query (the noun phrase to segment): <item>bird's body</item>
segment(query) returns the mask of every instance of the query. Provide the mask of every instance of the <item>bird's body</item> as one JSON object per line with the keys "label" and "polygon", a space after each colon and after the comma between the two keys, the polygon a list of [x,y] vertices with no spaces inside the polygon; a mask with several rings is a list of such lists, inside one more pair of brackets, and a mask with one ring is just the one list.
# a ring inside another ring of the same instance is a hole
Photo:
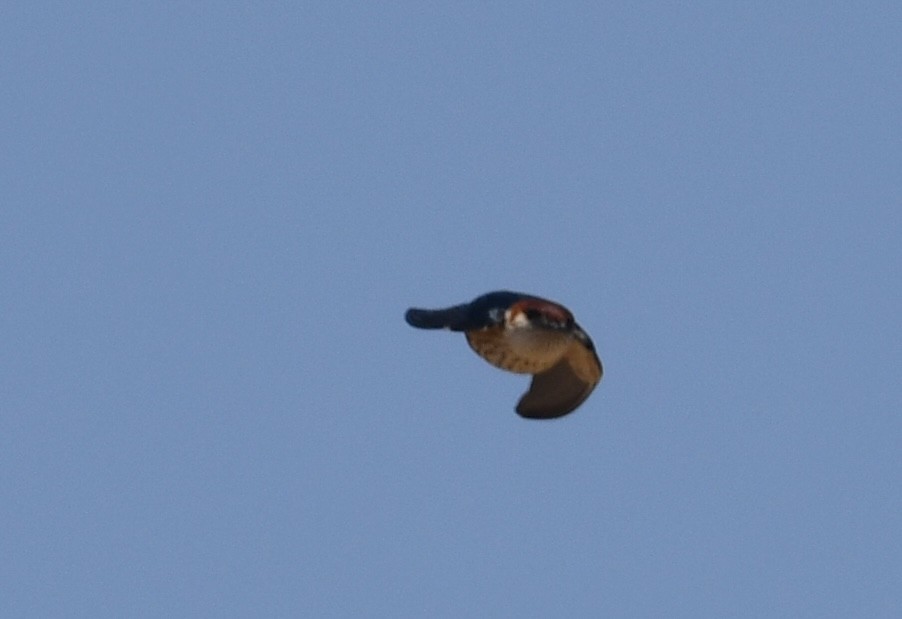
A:
{"label": "bird's body", "polygon": [[447,329],[464,333],[471,348],[492,365],[511,372],[534,375],[529,391],[521,398],[516,410],[522,416],[532,418],[556,418],[571,412],[583,402],[601,379],[603,371],[592,341],[575,321],[571,312],[560,304],[536,296],[506,291],[499,291],[482,295],[469,303],[436,310],[410,308],[404,317],[411,326],[424,329]]}
{"label": "bird's body", "polygon": [[546,370],[555,364],[566,351],[570,344],[570,338],[559,333],[527,328],[506,329],[502,327],[490,327],[485,329],[467,332],[466,339],[471,348],[492,365],[511,372],[525,374],[535,374]]}

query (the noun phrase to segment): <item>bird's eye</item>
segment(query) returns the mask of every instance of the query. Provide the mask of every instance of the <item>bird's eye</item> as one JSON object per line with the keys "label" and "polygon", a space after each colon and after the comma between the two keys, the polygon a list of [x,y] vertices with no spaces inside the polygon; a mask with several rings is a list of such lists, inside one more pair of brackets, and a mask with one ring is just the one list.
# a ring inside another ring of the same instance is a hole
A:
{"label": "bird's eye", "polygon": [[537,320],[543,317],[542,313],[535,309],[526,309],[525,312],[526,315],[529,320]]}

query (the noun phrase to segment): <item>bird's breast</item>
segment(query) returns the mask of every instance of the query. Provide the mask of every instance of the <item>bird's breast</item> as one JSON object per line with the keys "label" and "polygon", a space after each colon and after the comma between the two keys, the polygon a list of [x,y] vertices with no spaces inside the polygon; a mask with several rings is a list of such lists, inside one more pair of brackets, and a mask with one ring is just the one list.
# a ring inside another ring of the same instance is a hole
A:
{"label": "bird's breast", "polygon": [[512,372],[534,374],[545,371],[559,361],[571,344],[572,337],[569,333],[552,331],[534,328],[514,328],[492,327],[492,328],[466,332],[466,337],[470,347],[492,365]]}

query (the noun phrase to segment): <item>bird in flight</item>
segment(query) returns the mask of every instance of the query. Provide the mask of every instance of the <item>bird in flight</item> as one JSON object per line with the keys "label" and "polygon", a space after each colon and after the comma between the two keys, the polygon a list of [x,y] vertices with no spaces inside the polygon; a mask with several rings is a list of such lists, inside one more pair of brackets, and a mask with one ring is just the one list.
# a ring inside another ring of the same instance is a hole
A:
{"label": "bird in flight", "polygon": [[533,419],[551,419],[566,415],[582,404],[601,380],[603,369],[591,338],[576,322],[568,309],[553,301],[518,292],[496,291],[478,297],[471,302],[436,310],[409,308],[405,315],[406,323],[421,329],[446,329],[464,333],[470,347],[490,364],[510,372],[533,375],[529,390],[519,400],[515,411],[523,417]]}

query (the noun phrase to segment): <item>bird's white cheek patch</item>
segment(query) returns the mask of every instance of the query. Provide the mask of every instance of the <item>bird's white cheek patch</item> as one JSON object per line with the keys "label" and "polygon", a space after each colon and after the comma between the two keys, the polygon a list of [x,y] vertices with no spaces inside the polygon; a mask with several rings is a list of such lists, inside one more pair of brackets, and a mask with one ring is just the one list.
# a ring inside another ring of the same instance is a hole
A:
{"label": "bird's white cheek patch", "polygon": [[520,311],[512,312],[512,310],[507,310],[505,313],[505,321],[510,325],[516,327],[525,327],[530,326],[529,320],[524,312]]}

